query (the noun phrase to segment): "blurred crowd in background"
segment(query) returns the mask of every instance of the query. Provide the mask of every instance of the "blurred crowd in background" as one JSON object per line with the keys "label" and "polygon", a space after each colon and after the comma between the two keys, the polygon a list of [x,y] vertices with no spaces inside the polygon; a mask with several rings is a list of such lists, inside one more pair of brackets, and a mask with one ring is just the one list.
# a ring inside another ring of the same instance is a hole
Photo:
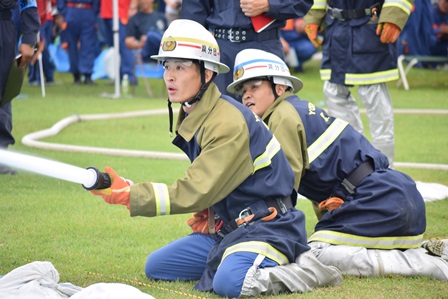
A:
{"label": "blurred crowd in background", "polygon": [[[113,0],[37,0],[41,24],[38,48],[37,52],[41,54],[43,70],[46,85],[54,84],[54,72],[70,72],[73,76],[73,84],[95,85],[94,79],[113,77],[111,64],[115,63],[111,50],[114,44],[113,29]],[[132,86],[137,84],[136,65],[142,63],[151,63],[150,56],[157,53],[162,35],[172,20],[179,18],[182,6],[182,0],[117,0],[118,4],[120,63],[120,79],[126,78]],[[410,17],[398,41],[398,54],[417,55],[448,56],[448,0],[423,0],[424,5],[418,10],[412,10]],[[311,43],[305,32],[303,18],[289,19],[280,33],[286,62],[293,73],[300,73],[304,71],[303,65],[321,50]],[[28,80],[30,85],[40,85],[40,73],[36,55],[29,67]],[[20,37],[20,14],[17,8],[14,18]],[[427,63],[419,66],[433,68],[440,67],[433,63]]]}

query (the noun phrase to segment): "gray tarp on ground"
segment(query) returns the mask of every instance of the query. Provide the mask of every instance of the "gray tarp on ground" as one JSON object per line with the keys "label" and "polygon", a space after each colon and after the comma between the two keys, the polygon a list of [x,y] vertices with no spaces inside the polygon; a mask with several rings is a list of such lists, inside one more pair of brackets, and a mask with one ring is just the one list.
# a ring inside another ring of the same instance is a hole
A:
{"label": "gray tarp on ground", "polygon": [[100,283],[94,284],[86,288],[82,288],[69,283],[59,283],[59,273],[50,262],[44,262],[36,261],[17,268],[0,278],[0,299],[63,299],[67,298],[76,299],[86,299],[90,298],[103,299],[120,299],[124,298],[143,299],[153,299],[155,298],[147,294],[143,293],[137,288],[125,284],[113,283]]}

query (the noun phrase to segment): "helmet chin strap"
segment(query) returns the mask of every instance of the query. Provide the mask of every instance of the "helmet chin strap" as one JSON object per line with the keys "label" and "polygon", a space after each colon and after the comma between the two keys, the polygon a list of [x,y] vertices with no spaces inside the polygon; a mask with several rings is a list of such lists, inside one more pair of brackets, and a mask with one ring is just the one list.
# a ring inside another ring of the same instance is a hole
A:
{"label": "helmet chin strap", "polygon": [[271,82],[271,86],[275,99],[276,99],[280,96],[277,93],[275,88],[276,84],[274,82],[273,77],[268,77],[270,82]]}
{"label": "helmet chin strap", "polygon": [[[201,87],[199,91],[190,101],[182,102],[181,105],[185,107],[191,107],[191,105],[199,101],[202,97],[204,93],[217,74],[214,71],[212,78],[206,84],[205,79],[205,71],[204,62],[200,61],[200,65],[201,83]],[[172,136],[173,132],[173,113],[171,105],[172,103],[168,100],[169,124],[169,128],[170,136]]]}

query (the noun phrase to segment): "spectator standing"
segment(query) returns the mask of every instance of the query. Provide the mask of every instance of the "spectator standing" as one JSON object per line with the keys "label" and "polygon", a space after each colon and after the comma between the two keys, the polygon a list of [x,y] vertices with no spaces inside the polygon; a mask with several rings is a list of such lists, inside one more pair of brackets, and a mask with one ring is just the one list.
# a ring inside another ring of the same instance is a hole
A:
{"label": "spectator standing", "polygon": [[432,7],[433,27],[434,32],[436,39],[436,44],[430,47],[430,51],[431,55],[438,56],[443,56],[448,57],[448,0],[437,0],[436,4]]}
{"label": "spectator standing", "polygon": [[159,48],[161,39],[167,27],[167,21],[163,13],[154,10],[154,0],[138,0],[138,12],[130,18],[126,31],[126,37],[125,41],[127,48],[135,50],[141,50],[141,54],[143,62],[153,62],[150,58],[151,55],[157,55]]}
{"label": "spectator standing", "polygon": [[408,18],[414,0],[354,1],[331,0],[315,3],[305,18],[306,30],[311,41],[318,47],[321,43],[317,36],[318,28],[325,29],[322,48],[323,56],[321,63],[321,79],[325,81],[323,88],[328,110],[330,115],[348,121],[360,134],[364,131],[357,102],[350,92],[350,88],[357,84],[359,98],[366,109],[370,124],[370,131],[373,145],[388,157],[390,167],[393,167],[395,154],[394,141],[394,118],[391,98],[386,83],[398,78],[396,41]]}
{"label": "spectator standing", "polygon": [[[1,1],[0,6],[0,96],[0,149],[7,149],[9,145],[15,144],[15,140],[12,134],[12,115],[11,102],[3,103],[3,97],[8,76],[10,69],[17,51],[17,38],[16,31],[11,12],[17,4],[17,1]],[[18,51],[22,56],[20,62],[19,67],[24,68],[30,61],[34,53],[34,49],[37,39],[37,34],[39,30],[40,24],[37,8],[35,0],[24,0],[18,2],[19,9],[21,13],[21,28],[22,36],[20,45],[18,47]],[[4,165],[0,165],[0,174],[15,174],[14,170]]]}
{"label": "spectator standing", "polygon": [[[134,63],[135,59],[134,52],[127,47],[125,43],[126,35],[126,29],[129,19],[129,11],[131,0],[118,0],[118,8],[119,28],[118,32],[119,36],[120,67],[120,81],[124,75],[128,76],[130,84],[135,85],[137,84],[137,79],[134,70]],[[101,0],[100,11],[100,16],[103,21],[105,38],[107,46],[112,47],[114,46],[113,35],[113,11],[112,0]]]}
{"label": "spectator standing", "polygon": [[67,43],[70,63],[70,72],[74,75],[74,84],[79,84],[83,83],[87,85],[93,85],[95,84],[91,78],[93,71],[94,61],[98,53],[99,45],[96,26],[97,19],[100,7],[100,0],[57,0],[57,9],[62,16],[66,25],[61,40]]}
{"label": "spectator standing", "polygon": [[[298,65],[294,67],[293,71],[299,73],[303,72],[303,64],[311,58],[317,51],[317,50],[308,38],[305,32],[305,26],[303,18],[287,19],[285,27],[281,29],[280,33],[282,37],[286,42],[290,52],[292,48],[293,53],[292,54],[296,55],[296,59],[298,63]],[[285,53],[286,56],[286,50],[284,45]]]}
{"label": "spectator standing", "polygon": [[[260,0],[246,1],[248,0],[230,0],[226,1],[218,0],[198,0],[196,1],[186,1],[182,2],[181,19],[190,19],[198,22],[208,29],[216,37],[222,53],[221,61],[233,69],[234,60],[237,53],[244,49],[249,48],[261,49],[275,54],[280,57],[284,58],[283,49],[280,39],[280,28],[284,27],[286,20],[304,16],[308,11],[314,2],[310,0],[276,1]],[[275,21],[259,33],[256,32],[250,18],[261,15],[267,16]],[[222,93],[227,93],[226,88],[232,81],[232,73],[218,75],[215,82]]]}

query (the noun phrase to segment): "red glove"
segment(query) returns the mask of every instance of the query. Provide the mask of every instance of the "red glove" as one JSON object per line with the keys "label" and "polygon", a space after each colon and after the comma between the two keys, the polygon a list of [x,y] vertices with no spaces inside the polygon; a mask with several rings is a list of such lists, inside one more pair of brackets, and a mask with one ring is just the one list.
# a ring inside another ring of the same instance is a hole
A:
{"label": "red glove", "polygon": [[[206,234],[208,234],[210,229],[209,224],[209,209],[202,210],[204,211],[194,213],[192,219],[191,217],[188,221],[187,219],[187,223],[191,228],[194,233],[195,232]],[[215,232],[219,230],[223,225],[223,221],[220,219],[216,221],[215,222]]]}
{"label": "red glove", "polygon": [[208,218],[208,209],[202,210],[204,211],[194,213],[192,218],[190,218],[187,222],[187,223],[191,228],[193,232],[197,232],[201,233],[206,234],[209,232]]}
{"label": "red glove", "polygon": [[309,39],[316,48],[322,45],[322,40],[318,38],[317,34],[319,25],[317,24],[307,24],[309,25],[305,25],[305,31]]}
{"label": "red glove", "polygon": [[379,23],[377,27],[376,34],[379,35],[381,34],[380,39],[381,43],[393,43],[397,40],[400,33],[401,33],[401,29],[396,25],[392,23]]}
{"label": "red glove", "polygon": [[111,186],[108,188],[100,190],[90,190],[91,193],[97,196],[101,196],[106,203],[113,204],[118,204],[125,205],[129,211],[130,207],[130,186],[131,184],[129,180],[126,180],[116,174],[116,172],[110,167],[106,165],[105,172],[110,176],[111,182]]}

